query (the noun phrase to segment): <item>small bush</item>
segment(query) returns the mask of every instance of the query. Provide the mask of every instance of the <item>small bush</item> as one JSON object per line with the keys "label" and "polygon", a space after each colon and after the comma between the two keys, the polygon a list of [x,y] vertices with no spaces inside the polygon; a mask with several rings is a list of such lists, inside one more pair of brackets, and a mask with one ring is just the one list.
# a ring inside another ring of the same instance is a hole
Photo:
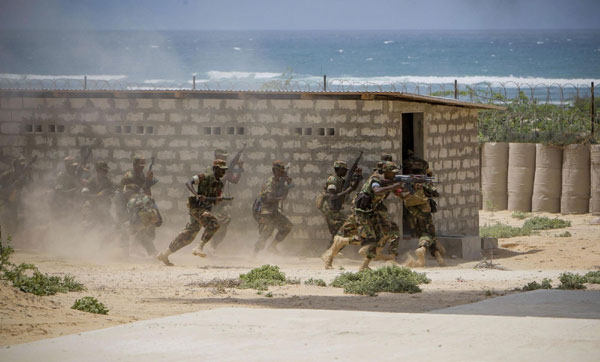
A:
{"label": "small bush", "polygon": [[374,296],[379,292],[405,293],[416,293],[421,291],[419,284],[426,284],[430,282],[424,273],[417,273],[405,267],[391,266],[385,266],[375,270],[368,270],[355,273],[347,272],[342,274],[335,278],[331,285],[334,287],[344,288],[344,292],[350,294],[356,294]]}
{"label": "small bush", "polygon": [[272,292],[269,292],[265,294],[265,297],[272,298],[273,296]]}
{"label": "small bush", "polygon": [[541,284],[540,284],[535,281],[532,282],[525,285],[522,289],[524,291],[529,291],[541,289],[550,289],[552,288],[550,279],[544,278]]}
{"label": "small bush", "polygon": [[321,279],[315,279],[311,278],[304,282],[305,285],[313,285],[321,287],[326,287],[327,285],[325,281]]}
{"label": "small bush", "polygon": [[558,234],[554,235],[557,237],[571,237],[572,235],[569,231],[565,231],[565,232]]}
{"label": "small bush", "polygon": [[519,211],[514,211],[513,213],[512,211],[511,217],[519,220],[523,220],[531,216],[531,213]]}
{"label": "small bush", "polygon": [[585,283],[587,282],[586,277],[572,273],[566,272],[560,274],[559,279],[561,283],[558,288],[561,289],[586,289]]}
{"label": "small bush", "polygon": [[545,217],[535,216],[525,221],[524,226],[523,224],[523,229],[536,230],[541,230],[558,229],[572,226],[570,221],[569,221],[556,218],[552,219]]}
{"label": "small bush", "polygon": [[81,291],[86,290],[82,283],[77,282],[73,276],[66,275],[62,278],[55,276],[49,276],[48,274],[40,272],[36,266],[32,264],[23,263],[16,265],[10,261],[10,257],[14,250],[10,245],[3,245],[0,239],[0,278],[11,282],[13,286],[24,292],[42,296],[54,295],[59,292],[64,293],[74,291]]}
{"label": "small bush", "polygon": [[245,274],[240,274],[241,283],[240,288],[248,288],[260,290],[267,290],[269,286],[280,285],[285,285],[287,281],[285,274],[280,271],[278,266],[264,265],[262,267],[256,268]]}
{"label": "small bush", "polygon": [[490,237],[499,239],[502,238],[508,238],[522,236],[528,236],[531,234],[531,230],[517,227],[515,227],[497,222],[496,224],[492,225],[487,225],[480,227],[480,237]]}
{"label": "small bush", "polygon": [[600,271],[592,271],[594,272],[589,272],[585,275],[586,281],[587,283],[594,284],[600,284]]}
{"label": "small bush", "polygon": [[106,315],[109,311],[104,304],[100,302],[95,298],[90,296],[87,296],[76,300],[71,308],[73,309],[96,314],[102,314]]}

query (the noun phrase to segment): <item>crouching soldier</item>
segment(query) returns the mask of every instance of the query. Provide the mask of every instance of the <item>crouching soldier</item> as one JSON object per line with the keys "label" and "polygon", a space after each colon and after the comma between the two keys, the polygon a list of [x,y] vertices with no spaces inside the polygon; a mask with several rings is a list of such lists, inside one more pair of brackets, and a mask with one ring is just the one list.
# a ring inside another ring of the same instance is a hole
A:
{"label": "crouching soldier", "polygon": [[286,200],[289,190],[293,187],[292,180],[287,174],[286,168],[282,161],[275,161],[272,165],[273,176],[265,181],[258,198],[253,208],[253,214],[259,225],[259,236],[254,249],[255,255],[264,248],[268,238],[271,236],[275,229],[278,230],[273,242],[269,246],[268,250],[273,253],[278,254],[279,252],[276,246],[289,234],[292,228],[292,223],[280,210],[280,202]]}
{"label": "crouching soldier", "polygon": [[221,180],[228,168],[225,161],[218,159],[213,162],[212,174],[204,173],[198,174],[192,177],[186,184],[186,188],[194,195],[188,198],[188,205],[190,219],[186,226],[184,231],[180,232],[171,243],[168,248],[157,256],[158,260],[162,261],[165,265],[170,266],[174,265],[168,259],[169,255],[190,244],[195,238],[202,227],[204,227],[204,231],[201,238],[200,244],[193,249],[192,254],[197,256],[204,257],[206,256],[203,249],[219,228],[220,225],[218,220],[211,212],[212,207],[217,203],[223,200],[222,196],[223,184]]}
{"label": "crouching soldier", "polygon": [[154,245],[155,229],[162,225],[162,218],[159,212],[157,205],[152,197],[141,192],[136,192],[130,199],[127,204],[127,209],[129,221],[129,229],[130,237],[144,247],[148,256],[155,256],[157,251]]}

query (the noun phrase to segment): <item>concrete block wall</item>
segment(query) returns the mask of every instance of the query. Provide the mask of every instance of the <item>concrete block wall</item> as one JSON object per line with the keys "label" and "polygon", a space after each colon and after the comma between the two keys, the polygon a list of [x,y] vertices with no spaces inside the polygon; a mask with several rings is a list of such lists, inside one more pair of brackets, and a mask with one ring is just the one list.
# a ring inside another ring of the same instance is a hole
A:
{"label": "concrete block wall", "polygon": [[[61,167],[61,159],[67,155],[79,156],[81,147],[93,145],[92,162],[100,159],[108,161],[113,179],[117,181],[131,166],[130,156],[134,152],[156,157],[154,172],[160,183],[152,190],[168,224],[181,228],[186,220],[185,204],[187,192],[183,184],[189,177],[210,167],[215,147],[229,149],[230,157],[246,143],[247,149],[243,157],[246,171],[240,184],[230,186],[228,192],[235,197],[231,213],[234,218],[232,225],[254,225],[250,212],[251,205],[263,181],[271,175],[271,162],[278,159],[290,162],[290,174],[296,184],[283,208],[296,226],[292,234],[295,239],[321,246],[329,236],[321,214],[315,209],[314,200],[332,169],[333,161],[340,159],[351,162],[362,149],[365,153],[361,166],[367,175],[383,152],[392,153],[397,160],[401,155],[401,121],[403,112],[424,112],[426,128],[426,154],[441,182],[440,212],[435,216],[439,231],[444,233],[477,235],[478,189],[478,153],[476,134],[476,112],[464,108],[433,106],[423,103],[377,100],[337,99],[269,99],[240,96],[236,99],[223,99],[219,96],[178,98],[178,92],[126,94],[122,92],[72,92],[51,91],[0,97],[0,147],[2,168],[8,167],[13,157],[20,154],[39,156],[33,168],[49,181]],[[397,204],[392,203],[391,210],[397,211]]]}

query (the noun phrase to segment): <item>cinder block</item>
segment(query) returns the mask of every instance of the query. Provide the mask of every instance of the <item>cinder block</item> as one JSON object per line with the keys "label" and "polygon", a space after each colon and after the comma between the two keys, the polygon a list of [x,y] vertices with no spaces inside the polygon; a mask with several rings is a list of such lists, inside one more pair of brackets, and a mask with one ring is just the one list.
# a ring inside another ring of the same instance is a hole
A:
{"label": "cinder block", "polygon": [[259,143],[261,147],[268,149],[277,149],[278,147],[278,146],[277,142],[273,139],[263,139],[265,138],[261,139]]}
{"label": "cinder block", "polygon": [[218,99],[206,99],[204,100],[203,101],[203,108],[206,109],[220,109],[223,101]]}
{"label": "cinder block", "polygon": [[99,135],[104,135],[108,133],[107,126],[103,125],[92,125],[91,128],[92,128],[92,132]]}
{"label": "cinder block", "polygon": [[195,136],[200,134],[199,133],[198,127],[199,126],[191,124],[193,125],[183,125],[181,130],[181,134],[184,135],[191,135]]}
{"label": "cinder block", "polygon": [[74,124],[70,126],[69,131],[70,134],[75,134],[75,135],[87,133],[87,131],[88,127],[84,125],[78,124]]}
{"label": "cinder block", "polygon": [[301,114],[299,113],[292,114],[288,113],[286,113],[282,115],[281,121],[283,124],[296,123],[301,122]]}
{"label": "cinder block", "polygon": [[181,113],[170,113],[169,115],[168,113],[168,118],[169,122],[176,123],[188,122],[190,118],[191,117],[187,114]]}
{"label": "cinder block", "polygon": [[196,160],[200,157],[198,157],[198,152],[194,150],[181,150],[183,151],[179,151],[179,157],[181,161],[185,161]]}
{"label": "cinder block", "polygon": [[296,109],[302,109],[306,110],[310,109],[314,109],[314,103],[316,103],[312,100],[293,100],[292,103],[293,108]]}
{"label": "cinder block", "polygon": [[8,122],[2,122],[0,125],[0,133],[5,134],[17,134],[21,133],[22,129],[22,125],[20,123]]}
{"label": "cinder block", "polygon": [[171,141],[170,141],[168,145],[169,147],[174,148],[187,147],[187,145],[188,141],[184,139],[175,139]]}
{"label": "cinder block", "polygon": [[183,100],[182,101],[182,105],[184,110],[195,110],[199,109],[201,105],[201,101],[198,99],[185,99]]}
{"label": "cinder block", "polygon": [[225,102],[225,107],[226,109],[235,110],[239,110],[244,108],[244,100],[236,99],[227,99]]}
{"label": "cinder block", "polygon": [[176,100],[174,99],[159,99],[158,102],[158,108],[162,110],[171,110],[176,108]]}
{"label": "cinder block", "polygon": [[131,156],[131,151],[119,150],[113,150],[112,155],[113,158],[118,160],[125,159],[129,160]]}
{"label": "cinder block", "polygon": [[64,136],[57,138],[57,145],[60,147],[75,147],[76,145],[76,141],[75,137]]}
{"label": "cinder block", "polygon": [[366,112],[377,111],[382,111],[383,109],[383,101],[377,100],[373,100],[369,101],[364,101],[363,104],[362,111]]}
{"label": "cinder block", "polygon": [[97,108],[103,110],[108,110],[112,108],[108,98],[92,98],[90,100],[94,108]]}
{"label": "cinder block", "polygon": [[304,123],[313,123],[313,124],[317,123],[321,123],[323,122],[323,118],[321,115],[313,113],[308,113],[304,115],[303,119]]}
{"label": "cinder block", "polygon": [[157,127],[156,133],[157,135],[166,136],[173,135],[177,132],[175,132],[175,127],[173,126],[161,125]]}
{"label": "cinder block", "polygon": [[168,150],[161,150],[163,151],[158,151],[157,155],[158,159],[165,160],[171,160],[176,158],[176,154],[174,151]]}
{"label": "cinder block", "polygon": [[481,240],[481,249],[486,250],[498,248],[498,239],[496,238],[486,237],[482,237]]}
{"label": "cinder block", "polygon": [[46,104],[46,102],[45,98],[22,97],[23,104],[23,108],[28,109],[38,109],[45,108]]}
{"label": "cinder block", "polygon": [[315,103],[315,109],[318,111],[329,111],[334,109],[336,101],[334,100],[317,100]]}
{"label": "cinder block", "polygon": [[144,113],[140,112],[128,112],[126,115],[125,120],[128,122],[138,122],[144,120]]}
{"label": "cinder block", "polygon": [[164,138],[149,138],[146,142],[146,147],[149,148],[157,148],[162,147],[165,145],[166,141]]}
{"label": "cinder block", "polygon": [[192,113],[190,117],[191,122],[204,123],[210,122],[210,117],[208,114],[200,113]]}
{"label": "cinder block", "polygon": [[145,120],[143,121],[156,122],[164,122],[166,119],[166,114],[161,112],[150,112],[146,114],[146,115],[143,119]]}
{"label": "cinder block", "polygon": [[[67,99],[63,98],[47,98],[46,102],[48,108],[54,108],[52,109],[61,108],[66,108],[66,103]],[[83,103],[87,102],[87,99],[72,99],[70,100],[82,101]]]}
{"label": "cinder block", "polygon": [[124,110],[129,109],[131,104],[129,99],[114,99],[114,104],[116,108],[120,110]]}
{"label": "cinder block", "polygon": [[357,108],[357,101],[353,100],[338,100],[337,103],[339,109],[346,110],[356,110]]}
{"label": "cinder block", "polygon": [[153,104],[154,100],[152,99],[137,99],[136,98],[135,103],[136,108],[141,109],[148,109],[153,107],[154,106]]}
{"label": "cinder block", "polygon": [[112,138],[104,138],[102,141],[104,147],[109,147],[111,148],[116,147],[120,147],[120,141],[119,139],[115,137],[110,137]]}
{"label": "cinder block", "polygon": [[141,148],[142,144],[142,140],[138,138],[132,138],[131,136],[123,139],[123,142],[124,146],[132,148]]}
{"label": "cinder block", "polygon": [[262,126],[252,126],[254,127],[249,127],[248,131],[250,131],[248,133],[253,136],[263,136],[269,134],[269,130],[266,127]]}
{"label": "cinder block", "polygon": [[367,136],[384,137],[386,134],[386,129],[382,127],[378,127],[380,128],[362,128],[361,131],[361,135],[363,136]]}
{"label": "cinder block", "polygon": [[[291,100],[271,100],[270,103],[275,110],[285,110],[290,109],[292,108],[292,104]],[[249,104],[251,106],[248,108],[252,109],[253,104],[252,100]]]}

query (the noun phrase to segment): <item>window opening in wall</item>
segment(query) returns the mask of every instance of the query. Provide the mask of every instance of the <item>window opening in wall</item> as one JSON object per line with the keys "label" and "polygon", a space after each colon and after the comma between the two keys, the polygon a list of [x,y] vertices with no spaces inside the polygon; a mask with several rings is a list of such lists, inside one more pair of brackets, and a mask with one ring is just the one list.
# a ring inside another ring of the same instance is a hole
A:
{"label": "window opening in wall", "polygon": [[119,124],[118,126],[115,126],[115,133],[119,133],[118,134],[122,133],[122,128]]}
{"label": "window opening in wall", "polygon": [[143,134],[144,132],[144,126],[137,126],[136,129],[136,133],[139,134]]}
{"label": "window opening in wall", "polygon": [[335,129],[333,128],[328,128],[328,135],[331,136],[335,136]]}
{"label": "window opening in wall", "polygon": [[325,128],[319,128],[318,131],[318,135],[321,136],[325,136]]}
{"label": "window opening in wall", "polygon": [[212,128],[210,127],[204,127],[204,134],[207,135],[211,135],[212,133]]}
{"label": "window opening in wall", "polygon": [[146,126],[145,131],[146,134],[151,134],[155,133],[153,131],[153,126]]}
{"label": "window opening in wall", "polygon": [[33,131],[33,125],[26,125],[25,128],[25,132],[30,133],[34,132]]}
{"label": "window opening in wall", "polygon": [[65,126],[63,125],[57,125],[56,130],[56,131],[60,133],[64,133],[65,130]]}
{"label": "window opening in wall", "polygon": [[237,134],[240,135],[244,135],[245,131],[244,127],[237,127]]}
{"label": "window opening in wall", "polygon": [[235,127],[228,127],[227,130],[227,134],[230,135],[234,135],[235,133]]}
{"label": "window opening in wall", "polygon": [[131,133],[132,129],[131,126],[124,126],[123,131],[124,129],[124,133],[128,134]]}
{"label": "window opening in wall", "polygon": [[295,132],[297,135],[302,135],[303,131],[302,133],[302,128],[297,128],[296,127]]}
{"label": "window opening in wall", "polygon": [[56,132],[56,125],[48,125],[48,132],[52,133]]}
{"label": "window opening in wall", "polygon": [[42,126],[43,125],[34,125],[34,132],[39,133],[41,133],[43,131]]}
{"label": "window opening in wall", "polygon": [[312,136],[312,128],[305,128],[304,131],[304,135],[310,136],[311,134]]}
{"label": "window opening in wall", "polygon": [[220,135],[221,133],[221,127],[214,127],[213,130],[213,134],[216,135]]}

